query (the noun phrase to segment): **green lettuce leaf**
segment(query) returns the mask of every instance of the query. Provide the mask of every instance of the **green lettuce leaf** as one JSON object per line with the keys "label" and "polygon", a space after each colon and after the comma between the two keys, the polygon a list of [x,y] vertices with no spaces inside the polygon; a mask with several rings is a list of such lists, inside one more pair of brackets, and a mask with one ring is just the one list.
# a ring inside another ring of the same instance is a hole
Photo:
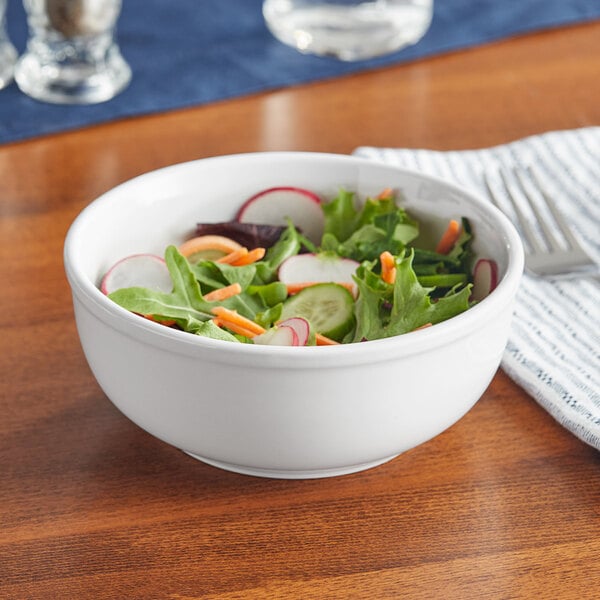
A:
{"label": "green lettuce leaf", "polygon": [[339,243],[344,241],[359,227],[359,213],[355,207],[354,194],[341,189],[335,199],[330,202],[322,204],[323,213],[325,218],[324,233],[334,237]]}
{"label": "green lettuce leaf", "polygon": [[412,266],[414,256],[412,250],[408,255],[396,257],[396,277],[394,285],[386,283],[373,270],[376,262],[365,262],[357,270],[355,279],[360,291],[356,304],[356,312],[357,324],[352,341],[370,340],[400,335],[414,330],[428,323],[435,324],[468,310],[471,285],[458,286],[439,299],[431,299],[430,294],[434,289],[421,286]]}
{"label": "green lettuce leaf", "polygon": [[322,242],[322,249],[359,261],[376,259],[385,249],[393,254],[400,254],[408,244],[418,236],[418,226],[396,202],[392,197],[374,199],[368,198],[362,207],[356,209],[353,195],[342,190],[333,201],[323,206],[325,217],[325,231]]}

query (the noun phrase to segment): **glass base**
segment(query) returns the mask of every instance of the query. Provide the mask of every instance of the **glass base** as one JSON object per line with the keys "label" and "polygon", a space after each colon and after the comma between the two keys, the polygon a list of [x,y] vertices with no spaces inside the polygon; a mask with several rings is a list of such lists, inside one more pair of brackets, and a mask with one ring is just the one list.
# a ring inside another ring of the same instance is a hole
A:
{"label": "glass base", "polygon": [[[14,66],[17,60],[17,52],[10,42],[0,41],[0,89],[6,87],[13,79]],[[2,33],[0,29],[0,38]]]}
{"label": "glass base", "polygon": [[428,30],[432,15],[431,1],[423,0],[396,0],[385,2],[351,2],[341,3],[310,1],[291,3],[285,0],[264,0],[263,11],[266,25],[274,36],[282,42],[304,53],[333,57],[345,61],[363,60],[391,53],[418,42]]}
{"label": "glass base", "polygon": [[43,63],[35,54],[27,53],[17,62],[14,75],[17,85],[24,93],[33,98],[41,101],[58,104],[93,104],[110,100],[124,89],[131,80],[131,69],[118,51],[114,50],[110,55],[110,59],[99,65],[92,66],[83,64],[67,65],[55,65]]}

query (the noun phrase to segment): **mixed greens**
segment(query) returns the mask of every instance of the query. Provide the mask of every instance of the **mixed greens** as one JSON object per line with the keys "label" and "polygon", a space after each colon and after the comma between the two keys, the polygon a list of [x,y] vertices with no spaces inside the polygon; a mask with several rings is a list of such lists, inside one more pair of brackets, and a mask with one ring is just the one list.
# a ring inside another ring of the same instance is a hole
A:
{"label": "mixed greens", "polygon": [[[102,287],[110,299],[128,310],[158,322],[194,334],[233,342],[302,345],[361,342],[400,335],[441,322],[465,311],[473,304],[472,289],[473,254],[471,248],[472,235],[469,220],[453,221],[436,249],[418,247],[419,226],[389,190],[360,204],[353,193],[342,189],[334,199],[322,204],[322,233],[320,241],[307,239],[292,221],[272,227],[240,222],[198,225],[197,240],[205,239],[204,245],[168,246],[164,255],[164,266],[170,277],[170,286],[154,286],[150,275],[146,285],[139,285],[140,278],[132,272],[131,285],[121,286],[131,267],[125,258],[106,274]],[[257,245],[249,250],[238,242],[248,240]],[[161,269],[162,258],[152,257],[156,268]],[[289,336],[281,333],[290,326]]]}

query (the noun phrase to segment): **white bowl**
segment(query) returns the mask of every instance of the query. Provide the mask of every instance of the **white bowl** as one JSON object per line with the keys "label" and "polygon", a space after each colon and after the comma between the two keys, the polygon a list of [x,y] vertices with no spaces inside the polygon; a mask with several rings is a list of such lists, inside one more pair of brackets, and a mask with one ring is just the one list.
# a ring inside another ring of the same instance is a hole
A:
{"label": "white bowl", "polygon": [[[76,219],[66,237],[64,256],[66,271],[72,290],[78,333],[91,370],[107,396],[128,418],[153,435],[207,463],[235,472],[276,478],[310,478],[347,474],[378,465],[436,436],[459,420],[480,398],[498,368],[507,339],[514,299],[523,268],[523,250],[515,229],[500,212],[471,193],[439,179],[354,157],[323,154],[278,152],[217,157],[176,165],[140,176],[113,189],[90,204]],[[118,259],[139,252],[163,253],[167,245],[181,242],[193,232],[196,223],[231,219],[242,201],[259,190],[278,185],[301,186],[331,198],[343,187],[362,196],[376,194],[386,187],[400,188],[407,199],[406,206],[412,213],[439,217],[438,228],[451,217],[468,216],[474,227],[476,253],[497,260],[500,280],[497,288],[481,302],[461,315],[429,328],[393,338],[331,347],[280,347],[239,344],[209,339],[170,329],[127,312],[103,295],[98,288],[102,274]]]}

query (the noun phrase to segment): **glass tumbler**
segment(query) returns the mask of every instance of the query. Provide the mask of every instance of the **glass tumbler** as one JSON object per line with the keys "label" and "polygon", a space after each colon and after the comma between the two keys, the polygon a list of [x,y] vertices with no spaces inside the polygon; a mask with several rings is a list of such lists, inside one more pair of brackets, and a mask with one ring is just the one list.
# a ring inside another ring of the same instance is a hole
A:
{"label": "glass tumbler", "polygon": [[121,0],[22,0],[27,13],[29,29],[29,37],[26,51],[16,64],[15,79],[20,89],[29,96],[42,101],[61,104],[91,104],[109,100],[125,88],[131,79],[131,69],[122,56],[114,36],[116,23],[121,10]]}
{"label": "glass tumbler", "polygon": [[429,28],[433,11],[433,0],[263,0],[263,14],[267,26],[276,38],[304,53],[329,56],[348,61],[360,60],[390,53],[418,42]]}
{"label": "glass tumbler", "polygon": [[8,36],[5,25],[7,0],[0,0],[0,89],[5,87],[13,80],[13,71],[17,58],[17,53]]}

